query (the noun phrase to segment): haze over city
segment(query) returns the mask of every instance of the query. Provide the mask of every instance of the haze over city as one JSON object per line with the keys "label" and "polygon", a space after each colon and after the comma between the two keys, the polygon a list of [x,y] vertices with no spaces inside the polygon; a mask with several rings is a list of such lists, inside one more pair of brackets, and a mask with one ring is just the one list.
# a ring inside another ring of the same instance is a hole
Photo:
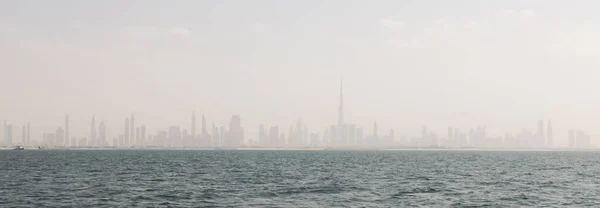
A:
{"label": "haze over city", "polygon": [[[591,92],[598,87],[598,53],[600,29],[593,5],[597,2],[566,7],[558,1],[444,2],[420,1],[263,1],[241,2],[219,1],[180,1],[166,4],[162,1],[107,1],[91,2],[69,1],[6,1],[0,9],[0,120],[12,126],[12,141],[21,141],[22,126],[30,124],[30,138],[42,145],[45,134],[56,134],[57,127],[65,130],[65,115],[69,115],[69,135],[79,141],[83,138],[90,138],[92,117],[96,126],[105,123],[107,147],[126,134],[125,118],[135,117],[134,132],[144,124],[148,137],[176,125],[191,134],[192,112],[196,117],[196,136],[201,133],[201,119],[206,117],[208,133],[212,135],[212,123],[229,133],[232,116],[239,115],[245,145],[258,144],[261,124],[267,133],[273,125],[287,138],[299,119],[307,131],[301,136],[309,138],[314,133],[322,140],[332,126],[340,126],[340,80],[343,76],[343,126],[352,124],[362,129],[364,138],[372,135],[375,121],[383,138],[393,129],[395,140],[409,141],[423,137],[423,126],[440,141],[448,138],[448,127],[456,128],[471,141],[471,129],[485,128],[485,139],[506,138],[507,133],[514,137],[523,134],[533,138],[543,131],[544,143],[540,147],[569,147],[569,130],[581,131],[596,145],[600,98]],[[552,124],[553,145],[546,146],[549,120]]]}
{"label": "haze over city", "polygon": [[0,0],[0,138],[0,207],[600,207],[600,97],[594,91],[600,88],[600,1],[516,0],[170,0]]}

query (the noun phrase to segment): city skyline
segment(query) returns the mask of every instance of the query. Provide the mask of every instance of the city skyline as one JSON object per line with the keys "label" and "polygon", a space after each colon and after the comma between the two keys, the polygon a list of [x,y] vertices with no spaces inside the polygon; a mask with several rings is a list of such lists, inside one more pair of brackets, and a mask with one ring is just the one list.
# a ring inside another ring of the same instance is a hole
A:
{"label": "city skyline", "polygon": [[103,120],[96,128],[96,115],[92,115],[90,137],[70,137],[70,116],[66,113],[63,127],[59,126],[54,132],[44,133],[41,140],[37,139],[32,143],[30,139],[30,128],[28,123],[22,127],[21,140],[15,140],[11,123],[4,122],[4,136],[0,144],[5,146],[16,145],[34,145],[50,147],[91,147],[114,148],[144,148],[148,147],[179,148],[229,148],[252,147],[279,147],[306,148],[311,147],[334,148],[470,148],[499,149],[527,149],[568,148],[587,149],[593,147],[591,137],[580,129],[570,129],[565,137],[568,146],[555,146],[553,125],[549,118],[545,126],[543,120],[538,120],[536,133],[523,128],[518,132],[507,132],[503,135],[487,135],[485,126],[478,125],[477,127],[463,130],[449,126],[446,138],[442,133],[429,130],[425,124],[421,129],[421,135],[396,135],[394,127],[379,133],[377,121],[373,123],[372,135],[364,135],[363,127],[350,123],[345,122],[343,79],[340,79],[337,123],[319,132],[319,127],[309,130],[308,125],[300,119],[296,120],[296,125],[290,125],[287,138],[284,131],[280,131],[278,124],[266,128],[262,123],[258,127],[257,137],[247,136],[241,123],[242,119],[241,115],[232,115],[227,129],[222,123],[219,128],[213,125],[213,135],[208,134],[206,130],[206,117],[202,115],[201,133],[196,134],[196,111],[192,110],[190,120],[189,130],[178,125],[172,125],[164,129],[158,128],[155,134],[146,134],[146,127],[144,123],[136,127],[134,113],[125,118],[125,129],[120,133],[113,133],[112,139],[107,134],[107,128]]}
{"label": "city skyline", "polygon": [[344,77],[344,121],[349,131],[360,128],[367,136],[376,120],[382,136],[394,128],[394,135],[421,135],[422,126],[445,137],[450,126],[468,134],[468,129],[481,125],[487,126],[487,135],[498,136],[528,128],[537,134],[537,120],[552,120],[555,146],[569,146],[563,134],[571,129],[587,130],[593,143],[597,143],[600,99],[589,91],[598,88],[597,36],[600,32],[600,18],[593,9],[600,3],[574,4],[567,7],[560,1],[506,1],[487,3],[458,0],[433,4],[429,1],[310,1],[282,2],[261,0],[252,2],[194,1],[187,0],[165,4],[161,1],[127,2],[116,1],[84,2],[59,0],[50,2],[5,1],[0,8],[0,120],[11,122],[15,136],[21,134],[23,125],[31,123],[30,134],[34,140],[46,133],[54,133],[67,113],[70,128],[62,127],[66,135],[90,137],[91,116],[96,114],[96,126],[104,120],[109,138],[124,130],[124,118],[135,114],[130,136],[137,139],[141,121],[145,124],[148,133],[175,125],[190,130],[190,111],[208,118],[202,134],[212,134],[212,123],[218,128],[228,125],[232,115],[240,115],[246,138],[257,137],[261,123],[267,132],[274,125],[288,137],[289,127],[299,119],[312,131],[323,133],[338,122],[340,76]]}

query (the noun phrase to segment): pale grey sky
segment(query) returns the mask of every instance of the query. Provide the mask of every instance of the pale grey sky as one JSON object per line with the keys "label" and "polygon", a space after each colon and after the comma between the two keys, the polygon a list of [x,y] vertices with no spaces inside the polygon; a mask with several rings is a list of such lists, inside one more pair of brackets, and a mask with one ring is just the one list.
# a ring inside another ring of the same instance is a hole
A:
{"label": "pale grey sky", "polygon": [[136,1],[118,0],[96,1],[47,1],[8,0],[0,2],[0,118],[19,127],[30,120],[34,137],[62,125],[64,113],[71,114],[72,136],[89,136],[89,124],[92,114],[107,123],[109,139],[123,131],[125,117],[135,112],[137,124],[146,123],[151,132],[175,124],[189,129],[190,113],[195,110],[199,118],[204,112],[209,122],[226,125],[232,114],[241,114],[247,138],[255,138],[258,124],[279,125],[285,129],[299,118],[307,122],[311,131],[322,131],[327,125],[336,124],[340,76],[344,77],[346,120],[363,126],[370,135],[373,121],[377,120],[382,131],[393,127],[399,133],[417,135],[424,124],[443,136],[448,125],[466,130],[479,124],[487,126],[489,135],[498,136],[524,128],[535,130],[538,119],[553,120],[557,145],[566,145],[567,128],[580,128],[593,134],[600,134],[600,97],[593,92],[600,87],[600,16],[596,10],[600,5],[599,1],[397,1],[194,1]]}

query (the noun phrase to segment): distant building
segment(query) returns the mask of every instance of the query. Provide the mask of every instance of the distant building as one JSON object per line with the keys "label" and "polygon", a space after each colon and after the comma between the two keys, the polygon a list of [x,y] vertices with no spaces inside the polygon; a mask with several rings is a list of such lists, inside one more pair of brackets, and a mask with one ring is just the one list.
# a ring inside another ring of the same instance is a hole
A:
{"label": "distant building", "polygon": [[244,142],[244,130],[241,126],[241,117],[238,115],[233,115],[231,119],[229,125],[229,131],[226,138],[227,146],[230,147],[239,147],[243,146]]}
{"label": "distant building", "polygon": [[50,134],[46,134],[46,140],[45,138],[47,146],[53,147],[54,145],[55,147],[55,134],[51,133]]}
{"label": "distant building", "polygon": [[279,142],[279,146],[283,146],[287,143],[286,138],[284,133],[282,133],[284,132],[280,133]]}
{"label": "distant building", "polygon": [[84,137],[80,139],[79,143],[79,147],[88,147],[89,143],[88,145],[88,139]]}
{"label": "distant building", "polygon": [[573,148],[577,147],[575,145],[575,134],[574,130],[570,129],[568,132],[568,138],[569,144],[569,148]]}
{"label": "distant building", "polygon": [[65,139],[64,130],[60,127],[58,127],[55,132],[54,137],[55,135],[55,146],[59,146],[60,147],[65,146]]}
{"label": "distant building", "polygon": [[182,138],[182,134],[181,130],[179,126],[172,126],[169,128],[168,135],[168,140],[170,145],[168,146],[173,147],[183,147]]}
{"label": "distant building", "polygon": [[126,118],[125,121],[125,130],[124,135],[123,146],[129,146],[130,134],[130,129],[129,124],[130,126],[129,118]]}
{"label": "distant building", "polygon": [[274,126],[270,128],[269,133],[269,145],[275,147],[279,145],[280,141],[280,135],[278,126]]}
{"label": "distant building", "polygon": [[208,146],[212,146],[210,144],[210,136],[206,128],[206,119],[204,115],[202,115],[202,125],[201,129],[202,133],[202,142],[200,143],[204,143],[208,145]]}
{"label": "distant building", "polygon": [[343,145],[348,143],[348,128],[345,123],[344,118],[344,113],[343,92],[343,81],[341,78],[340,83],[340,93],[338,111],[338,122],[336,132],[336,136],[335,138],[337,145]]}
{"label": "distant building", "polygon": [[355,145],[357,144],[356,133],[356,125],[354,124],[349,124],[348,127],[348,145]]}

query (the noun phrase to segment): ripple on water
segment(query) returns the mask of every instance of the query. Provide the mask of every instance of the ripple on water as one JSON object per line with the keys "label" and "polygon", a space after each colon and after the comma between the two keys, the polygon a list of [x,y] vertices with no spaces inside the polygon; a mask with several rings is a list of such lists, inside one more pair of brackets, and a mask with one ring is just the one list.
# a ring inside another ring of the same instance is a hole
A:
{"label": "ripple on water", "polygon": [[476,207],[481,206],[504,207],[519,207],[546,206],[550,207],[579,206],[598,207],[600,199],[597,195],[598,176],[600,172],[600,154],[593,152],[489,152],[375,151],[367,152],[319,151],[126,151],[122,150],[88,151],[71,150],[67,151],[22,151],[17,158],[14,151],[0,151],[0,165],[5,171],[0,176],[0,207],[30,206],[43,207],[74,206],[79,207],[114,206],[139,207],[188,207],[203,206],[242,207],[246,206],[265,207],[327,207],[343,205],[361,207]]}

